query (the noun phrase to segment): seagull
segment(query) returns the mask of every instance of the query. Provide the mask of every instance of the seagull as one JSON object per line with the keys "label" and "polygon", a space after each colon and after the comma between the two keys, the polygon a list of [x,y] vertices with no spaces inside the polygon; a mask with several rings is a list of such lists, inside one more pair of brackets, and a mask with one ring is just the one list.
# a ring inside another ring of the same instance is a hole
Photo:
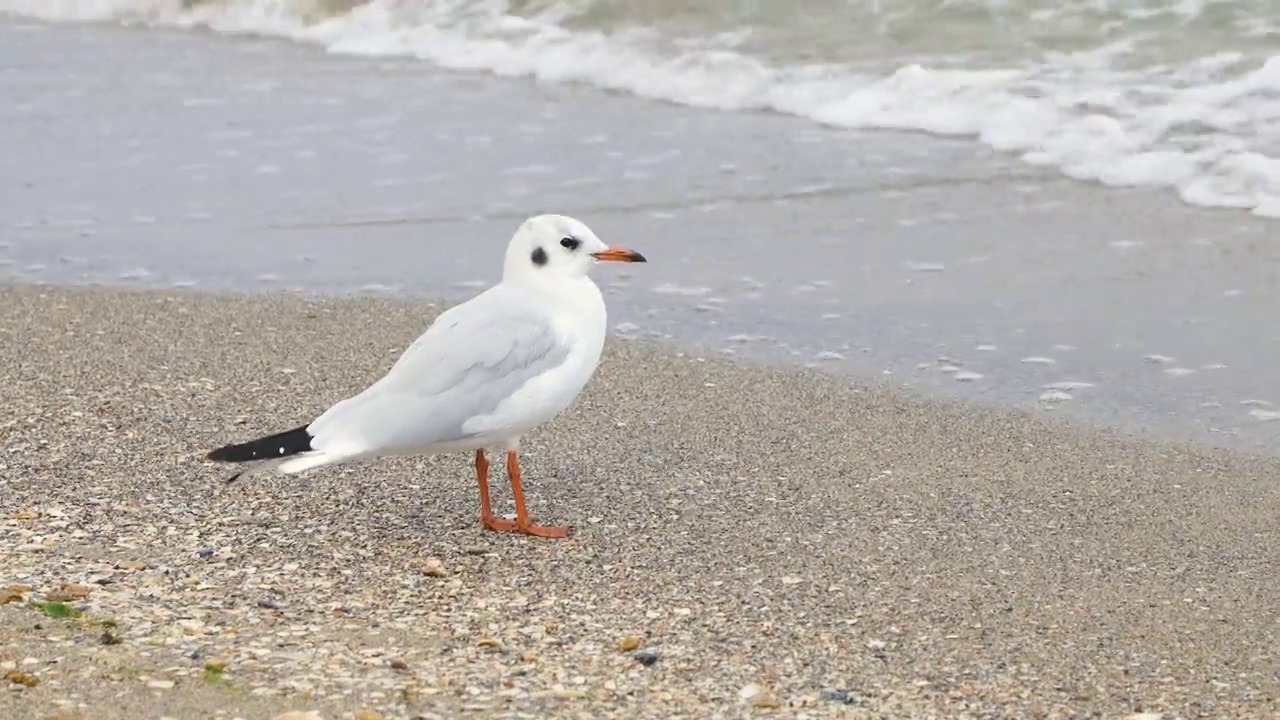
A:
{"label": "seagull", "polygon": [[[521,437],[554,418],[574,401],[596,370],[606,334],[606,307],[600,290],[587,273],[599,261],[647,262],[637,251],[605,245],[581,220],[551,213],[526,219],[508,243],[501,282],[441,314],[398,359],[388,373],[363,391],[333,405],[309,423],[293,429],[212,450],[206,459],[234,463],[262,461],[226,481],[270,469],[286,474],[360,459],[473,451],[480,503],[480,522],[484,529],[549,538],[567,538],[572,527],[534,525],[525,508],[518,453]],[[517,515],[514,522],[494,515],[489,498],[487,447],[503,449]]]}

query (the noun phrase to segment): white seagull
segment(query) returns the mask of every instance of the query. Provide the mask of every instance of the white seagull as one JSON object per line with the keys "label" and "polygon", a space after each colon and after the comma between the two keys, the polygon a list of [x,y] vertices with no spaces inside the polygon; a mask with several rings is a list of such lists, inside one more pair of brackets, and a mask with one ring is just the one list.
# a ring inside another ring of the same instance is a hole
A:
{"label": "white seagull", "polygon": [[[509,242],[501,282],[483,293],[442,313],[382,378],[357,395],[338,402],[305,426],[210,451],[207,458],[219,462],[266,461],[227,480],[272,468],[286,474],[364,458],[473,451],[483,528],[558,539],[569,535],[570,526],[538,526],[530,520],[524,503],[518,457],[520,437],[555,417],[573,402],[597,368],[606,333],[606,309],[602,294],[587,274],[596,261],[646,262],[645,257],[629,249],[607,246],[582,222],[563,215],[542,215],[526,219]],[[494,516],[489,501],[485,448],[503,448],[517,516],[514,522]]]}

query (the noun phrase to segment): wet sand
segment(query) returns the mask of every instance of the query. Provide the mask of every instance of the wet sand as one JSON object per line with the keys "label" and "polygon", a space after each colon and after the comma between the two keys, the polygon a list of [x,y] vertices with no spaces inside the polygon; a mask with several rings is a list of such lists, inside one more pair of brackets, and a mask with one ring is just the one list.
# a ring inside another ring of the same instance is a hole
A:
{"label": "wet sand", "polygon": [[[432,312],[422,304],[367,298],[312,300],[280,294],[245,296],[17,287],[0,290],[0,520],[0,585],[30,585],[22,600],[0,606],[0,662],[39,681],[29,690],[11,682],[0,698],[4,718],[246,717],[315,708],[325,717],[521,717],[1084,717],[1275,717],[1280,562],[1276,556],[1280,465],[1269,459],[1196,450],[1013,412],[928,400],[808,372],[771,370],[681,355],[667,347],[612,340],[600,372],[575,407],[526,442],[526,485],[535,519],[576,525],[576,537],[558,543],[482,532],[467,458],[406,459],[224,485],[227,470],[200,459],[213,445],[297,424],[376,378],[426,325]],[[50,618],[33,605],[64,585],[81,618]]]}

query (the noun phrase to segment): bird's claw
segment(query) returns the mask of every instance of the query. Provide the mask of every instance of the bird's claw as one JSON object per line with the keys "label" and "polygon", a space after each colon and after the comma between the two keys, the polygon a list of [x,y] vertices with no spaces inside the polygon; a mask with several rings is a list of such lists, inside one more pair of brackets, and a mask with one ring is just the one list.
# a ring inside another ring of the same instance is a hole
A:
{"label": "bird's claw", "polygon": [[530,522],[522,523],[492,516],[487,517],[481,516],[481,523],[484,528],[497,532],[510,532],[545,538],[557,539],[569,537],[572,530],[571,526],[540,526]]}

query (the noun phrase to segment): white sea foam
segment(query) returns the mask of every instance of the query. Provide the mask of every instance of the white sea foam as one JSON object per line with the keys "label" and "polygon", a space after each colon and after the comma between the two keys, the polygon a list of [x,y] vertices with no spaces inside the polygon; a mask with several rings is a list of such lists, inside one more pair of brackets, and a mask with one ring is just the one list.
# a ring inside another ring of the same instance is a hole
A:
{"label": "white sea foam", "polygon": [[1093,383],[1081,381],[1061,381],[1043,385],[1043,388],[1049,390],[1068,391],[1088,388],[1093,387]]}
{"label": "white sea foam", "polygon": [[918,272],[943,272],[946,268],[945,264],[933,262],[921,262],[909,261],[904,263],[907,268]]}
{"label": "white sea foam", "polygon": [[698,297],[711,293],[711,288],[705,287],[693,287],[681,286],[670,283],[664,283],[652,288],[651,291],[658,294],[692,297]]}
{"label": "white sea foam", "polygon": [[137,280],[145,280],[152,277],[153,273],[149,270],[145,268],[138,267],[120,272],[116,277],[120,280],[126,280],[130,281]]}
{"label": "white sea foam", "polygon": [[[502,0],[370,1],[353,5],[317,0],[0,0],[0,10],[51,20],[117,20],[278,36],[319,44],[334,53],[373,56],[412,56],[446,67],[557,82],[578,82],[697,107],[731,110],[774,110],[841,127],[907,130],[973,138],[1036,165],[1051,167],[1070,177],[1118,187],[1166,187],[1189,204],[1244,209],[1263,217],[1280,217],[1280,56],[1270,44],[1280,20],[1274,0],[1161,3],[1061,2],[1043,10],[1012,2],[973,2],[990,17],[1000,16],[1043,35],[1091,20],[1100,27],[1077,33],[1067,51],[1046,50],[1029,41],[1024,55],[984,54],[964,45],[893,54],[892,49],[858,57],[858,46],[885,40],[846,15],[838,19],[857,35],[831,45],[820,63],[802,64],[795,52],[770,52],[769,40],[785,39],[792,48],[805,25],[685,27],[666,17],[648,23],[636,19],[593,27],[582,18],[624,10],[592,0],[516,4]],[[932,20],[932,4],[902,0],[849,11],[881,13],[880,5],[909,13],[919,29],[949,40],[945,20]],[[1223,30],[1212,11],[1229,3],[1238,18]]]}

